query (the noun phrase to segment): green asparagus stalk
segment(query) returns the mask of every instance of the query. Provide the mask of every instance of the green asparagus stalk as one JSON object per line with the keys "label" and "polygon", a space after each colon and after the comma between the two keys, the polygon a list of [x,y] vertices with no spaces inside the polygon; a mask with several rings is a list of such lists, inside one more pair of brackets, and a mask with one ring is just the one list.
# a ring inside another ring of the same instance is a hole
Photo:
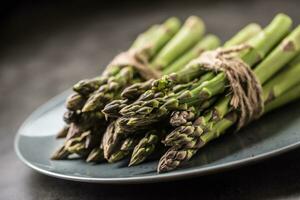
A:
{"label": "green asparagus stalk", "polygon": [[117,97],[118,97],[119,93],[120,89],[121,90],[133,80],[134,75],[135,71],[133,67],[129,66],[121,69],[119,73],[115,76],[110,78],[108,82],[104,85],[103,85],[89,97],[82,109],[83,112],[91,112],[96,110],[100,110],[104,107],[106,103],[112,100]]}
{"label": "green asparagus stalk", "polygon": [[300,55],[296,56],[290,63],[290,65],[294,65],[300,62]]}
{"label": "green asparagus stalk", "polygon": [[192,121],[197,117],[204,111],[215,103],[217,99],[217,97],[214,97],[210,99],[201,104],[199,105],[201,106],[191,106],[188,110],[178,111],[174,111],[171,115],[170,120],[170,124],[174,127],[176,127],[184,125]]}
{"label": "green asparagus stalk", "polygon": [[90,129],[89,131],[83,132],[79,137],[73,138],[67,141],[65,145],[66,148],[69,153],[74,154],[79,154],[79,155],[84,157],[88,155],[87,149],[86,146],[86,141],[90,139],[88,138],[92,136]]}
{"label": "green asparagus stalk", "polygon": [[[300,26],[297,26],[292,33],[291,33],[278,45],[266,59],[255,68],[254,72],[256,76],[260,81],[262,83],[264,83],[273,76],[273,74],[277,72],[286,64],[293,58],[296,56],[299,51],[300,47]],[[273,73],[265,72],[272,69]],[[280,56],[280,59],[275,59],[275,58]],[[276,60],[275,62],[273,61]]]}
{"label": "green asparagus stalk", "polygon": [[[273,79],[265,85],[264,98],[265,101],[267,102],[271,101],[277,97],[281,95],[288,89],[285,88],[290,88],[297,84],[298,79],[299,81],[300,67],[300,60],[299,63],[294,65],[289,66],[288,68],[283,71],[281,76],[277,76],[277,77]],[[282,84],[279,85],[273,84],[277,82],[281,82]],[[286,79],[288,79],[291,81],[286,81]]]}
{"label": "green asparagus stalk", "polygon": [[[153,25],[152,25],[148,30],[143,33],[138,35],[138,36],[131,46],[130,49],[138,48],[142,47],[147,43],[151,41],[155,35],[156,34],[161,35],[165,35],[162,33],[166,30],[161,29],[161,26],[157,24]],[[167,27],[171,26],[171,28],[174,24],[176,26],[178,25],[176,21],[179,21],[175,18],[170,18],[165,22],[170,24],[165,27]],[[160,37],[159,38],[163,40],[166,38]],[[157,48],[161,48],[160,46]],[[155,43],[157,43],[156,41]],[[160,43],[159,41],[158,43]]]}
{"label": "green asparagus stalk", "polygon": [[158,54],[154,59],[152,63],[153,66],[158,69],[162,69],[169,65],[169,64],[177,58],[183,53],[190,48],[195,45],[195,43],[199,41],[204,34],[205,32],[205,26],[203,22],[200,18],[195,16],[192,16],[188,18],[183,26],[175,36]]}
{"label": "green asparagus stalk", "polygon": [[[114,67],[109,69],[110,70],[105,77],[103,76],[96,77],[91,79],[85,79],[81,80],[73,86],[73,91],[79,94],[84,97],[88,96],[90,94],[95,91],[102,85],[106,83],[108,79],[108,74],[111,76],[115,75],[121,70],[115,67]],[[106,72],[108,70],[107,68]]]}
{"label": "green asparagus stalk", "polygon": [[261,26],[255,23],[250,23],[252,24],[249,24],[238,32],[235,36],[235,37],[227,41],[223,46],[226,47],[230,47],[234,46],[238,44],[241,44],[257,35],[258,33],[262,31]]}
{"label": "green asparagus stalk", "polygon": [[194,106],[192,106],[187,109],[188,110],[178,111],[174,111],[171,115],[170,120],[170,124],[175,127],[181,126],[187,124],[189,122],[194,120],[197,114],[197,110],[201,108],[197,108]]}
{"label": "green asparagus stalk", "polygon": [[86,98],[78,93],[74,93],[72,94],[67,98],[66,103],[66,108],[69,110],[74,111],[81,110],[83,106],[86,101]]}
{"label": "green asparagus stalk", "polygon": [[56,137],[57,139],[64,138],[67,136],[70,126],[69,125],[65,125],[57,134]]}
{"label": "green asparagus stalk", "polygon": [[210,34],[206,36],[199,42],[190,50],[180,57],[163,71],[164,74],[169,74],[178,71],[182,68],[192,60],[200,55],[205,51],[208,50],[212,50],[220,46],[220,40],[214,35],[212,35]]}
{"label": "green asparagus stalk", "polygon": [[265,113],[267,113],[275,109],[287,104],[296,100],[300,98],[300,84],[297,85],[290,89],[286,92],[280,96],[276,98],[272,101],[268,103],[265,107]]}
{"label": "green asparagus stalk", "polygon": [[51,160],[64,160],[68,158],[71,154],[67,149],[65,146],[66,145],[63,145],[53,153],[51,157]]}
{"label": "green asparagus stalk", "polygon": [[137,144],[139,140],[139,138],[133,137],[129,137],[131,138],[127,138],[123,141],[122,142],[119,150],[111,154],[111,155],[108,160],[109,163],[113,163],[118,161],[122,159],[127,156],[130,152],[132,152],[134,148]]}
{"label": "green asparagus stalk", "polygon": [[161,138],[160,136],[162,135],[156,130],[149,130],[145,135],[138,143],[134,148],[129,164],[129,166],[131,166],[136,165],[141,163],[150,155],[155,151],[156,147],[156,146],[159,142]]}
{"label": "green asparagus stalk", "polygon": [[[76,123],[72,122],[69,126],[69,128],[67,134],[65,138],[66,139],[62,147],[61,147],[55,152],[51,158],[55,160],[65,159],[70,155],[74,153],[70,152],[69,153],[69,149],[66,145],[70,146],[70,144],[73,144],[77,140],[76,144],[80,142],[77,141],[81,141],[83,147],[84,142],[86,144],[93,144],[92,146],[98,145],[101,141],[101,137],[99,136],[106,126],[106,122],[105,121],[100,123],[97,119],[96,115],[99,115],[96,113],[81,113],[80,119],[82,119],[82,121],[76,121]],[[86,137],[81,138],[82,134],[90,131],[92,136]],[[80,155],[84,155],[87,153],[79,153]],[[78,152],[82,149],[78,148]],[[87,152],[86,150],[82,150],[82,151]],[[90,145],[89,145],[85,147],[90,147]],[[102,115],[102,113],[99,114]]]}
{"label": "green asparagus stalk", "polygon": [[144,82],[138,83],[136,83],[132,85],[127,87],[122,91],[121,96],[122,98],[131,100],[135,100],[141,95],[145,92],[152,87],[152,82],[153,84],[154,79],[150,79],[150,80]]}
{"label": "green asparagus stalk", "polygon": [[91,131],[88,131],[81,133],[81,135],[77,137],[72,138],[68,140],[66,140],[65,144],[61,147],[52,155],[51,159],[54,160],[58,160],[67,159],[69,155],[74,154],[72,153],[78,154],[83,157],[87,155],[87,151],[86,144],[85,144],[88,139],[91,135]]}
{"label": "green asparagus stalk", "polygon": [[292,23],[292,22],[291,18],[284,14],[277,14],[273,20],[258,36],[251,39],[248,43],[252,48],[247,52],[243,55],[241,57],[244,61],[246,63],[250,66],[252,66],[262,60],[274,46],[275,45],[288,33],[291,27]]}
{"label": "green asparagus stalk", "polygon": [[104,155],[103,148],[99,147],[95,147],[89,154],[86,160],[86,162],[90,162],[97,163],[101,162],[105,160]]}

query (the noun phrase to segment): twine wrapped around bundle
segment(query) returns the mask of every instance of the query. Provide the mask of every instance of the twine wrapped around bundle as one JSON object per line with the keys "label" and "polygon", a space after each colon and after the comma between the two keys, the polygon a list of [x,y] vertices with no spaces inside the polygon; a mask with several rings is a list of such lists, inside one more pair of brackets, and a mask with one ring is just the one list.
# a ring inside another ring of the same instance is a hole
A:
{"label": "twine wrapped around bundle", "polygon": [[121,53],[116,56],[107,67],[117,66],[121,67],[132,66],[140,75],[143,79],[147,80],[152,79],[156,79],[161,77],[161,72],[152,68],[151,67],[148,61],[149,56],[148,56],[147,52],[150,48],[151,47],[146,47],[144,48],[136,49],[131,49],[127,51]]}
{"label": "twine wrapped around bundle", "polygon": [[261,84],[260,84],[255,75],[249,66],[239,58],[235,55],[244,50],[252,48],[248,45],[245,44],[226,49],[219,48],[213,51],[209,51],[205,52],[198,58],[190,62],[189,65],[199,65],[205,70],[219,72],[224,72],[229,82],[229,86],[232,93],[230,104],[239,114],[239,119],[237,125],[236,130],[238,130],[246,125],[255,119],[259,118],[262,114],[264,109],[263,93]]}

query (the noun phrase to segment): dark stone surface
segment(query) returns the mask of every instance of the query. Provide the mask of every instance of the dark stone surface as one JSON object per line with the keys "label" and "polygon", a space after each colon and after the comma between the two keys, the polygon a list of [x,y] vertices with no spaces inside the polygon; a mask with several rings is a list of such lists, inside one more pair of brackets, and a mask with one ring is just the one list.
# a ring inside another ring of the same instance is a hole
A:
{"label": "dark stone surface", "polygon": [[12,14],[6,17],[1,29],[0,66],[0,147],[1,156],[0,179],[0,199],[11,200],[64,199],[152,199],[162,197],[166,199],[196,198],[213,199],[300,199],[300,150],[287,153],[282,156],[250,166],[218,174],[175,182],[157,184],[121,185],[107,185],[80,183],[56,179],[39,174],[26,167],[17,158],[13,149],[13,140],[18,127],[34,109],[52,97],[65,90],[79,79],[92,76],[100,72],[102,67],[117,53],[127,48],[135,36],[151,24],[161,21],[167,17],[172,15],[184,18],[192,14],[200,15],[207,22],[209,32],[217,33],[225,40],[247,23],[257,21],[264,25],[278,12],[286,12],[295,20],[295,24],[299,23],[299,10],[300,2],[296,1],[262,1],[191,1],[177,2],[169,1],[139,2],[130,6],[120,1],[114,1],[112,5],[105,4],[92,5],[88,3],[75,2],[69,6],[66,2],[62,5],[48,3],[46,7],[41,3],[16,9]]}

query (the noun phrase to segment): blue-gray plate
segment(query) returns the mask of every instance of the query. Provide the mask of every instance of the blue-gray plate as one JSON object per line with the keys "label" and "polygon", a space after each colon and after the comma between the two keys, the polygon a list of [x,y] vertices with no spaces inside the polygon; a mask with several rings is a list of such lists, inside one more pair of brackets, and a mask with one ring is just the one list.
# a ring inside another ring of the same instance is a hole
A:
{"label": "blue-gray plate", "polygon": [[153,160],[137,166],[131,167],[127,167],[128,162],[127,160],[112,164],[88,164],[81,160],[53,161],[49,159],[54,150],[62,144],[62,140],[56,140],[55,135],[59,129],[63,126],[62,117],[64,110],[64,102],[69,91],[49,101],[35,111],[24,123],[19,130],[15,140],[15,149],[18,156],[24,163],[35,170],[44,174],[60,178],[78,181],[106,183],[134,183],[166,181],[215,173],[225,170],[245,165],[271,157],[293,149],[300,145],[300,102],[293,103],[273,112],[268,114],[237,133],[228,133],[222,137],[204,147],[187,165],[182,168],[172,172],[160,174],[156,174],[157,161]]}

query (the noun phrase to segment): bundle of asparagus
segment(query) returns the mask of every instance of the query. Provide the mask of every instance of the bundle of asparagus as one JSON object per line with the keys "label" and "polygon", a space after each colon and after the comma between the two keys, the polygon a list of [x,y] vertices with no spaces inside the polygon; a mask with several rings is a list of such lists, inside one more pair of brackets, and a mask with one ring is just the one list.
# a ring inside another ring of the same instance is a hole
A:
{"label": "bundle of asparagus", "polygon": [[[147,130],[151,130],[159,121],[163,120],[170,121],[173,125],[183,121],[185,123],[200,115],[206,109],[205,113],[208,122],[206,126],[198,127],[188,128],[179,127],[197,138],[201,135],[205,135],[203,130],[208,130],[213,125],[209,122],[212,120],[222,119],[227,113],[224,114],[216,112],[217,109],[210,111],[206,108],[211,106],[216,99],[223,99],[222,96],[225,96],[224,100],[219,100],[213,108],[217,107],[223,109],[229,106],[228,112],[233,110],[229,103],[231,99],[229,94],[230,92],[226,87],[228,83],[227,78],[224,73],[205,72],[201,70],[201,66],[195,66],[191,65],[177,73],[166,76],[152,83],[152,88],[139,97],[136,101],[128,105],[119,105],[120,109],[119,113],[120,117],[114,123],[114,128],[106,130],[106,134],[109,139],[103,140],[104,151],[108,151],[106,157],[109,161],[116,161],[113,155],[116,154],[120,155],[122,142],[131,137],[133,138],[142,132],[147,133],[146,135],[135,148],[132,155],[130,165],[138,164],[144,160],[153,151],[156,141],[160,138],[154,133],[149,134]],[[299,28],[296,29],[273,50],[272,53],[269,53],[289,32],[292,23],[290,18],[280,13],[263,31],[251,40],[246,43],[252,48],[246,52],[239,54],[242,60],[250,66],[255,67],[254,73],[262,84],[264,83],[277,72],[298,53],[299,33]],[[193,86],[174,92],[173,89],[183,84],[187,83]],[[159,169],[163,168],[170,169],[170,167],[160,167],[166,165],[162,158]],[[170,145],[167,141],[168,138],[173,138],[173,133],[163,142],[168,146]],[[174,142],[171,146],[179,148],[178,143]],[[184,134],[179,133],[178,138],[185,137]],[[167,170],[158,170],[162,172]],[[175,111],[180,110],[180,112]]]}
{"label": "bundle of asparagus", "polygon": [[180,29],[180,22],[175,18],[171,18],[161,25],[155,25],[136,39],[129,52],[135,52],[141,61],[150,77],[143,74],[145,70],[133,64],[113,62],[100,77],[81,81],[73,87],[75,92],[67,101],[68,110],[64,117],[68,125],[60,132],[59,137],[67,137],[64,145],[54,154],[53,159],[66,159],[71,154],[75,153],[90,162],[99,162],[105,159],[109,162],[115,162],[131,155],[129,165],[138,165],[153,155],[161,156],[158,166],[157,171],[162,172],[173,170],[181,166],[193,157],[198,150],[230,129],[236,131],[267,112],[284,105],[300,97],[300,79],[296,76],[300,71],[300,25],[291,32],[292,20],[284,14],[279,14],[262,30],[258,24],[249,24],[220,48],[213,50],[219,46],[219,39],[213,35],[204,36],[205,28],[201,19],[193,16],[187,19]]}
{"label": "bundle of asparagus", "polygon": [[[92,151],[92,155],[96,152],[101,153],[101,148],[98,148],[104,131],[108,123],[101,111],[106,104],[115,99],[121,99],[122,102],[128,102],[133,101],[132,90],[141,92],[151,86],[152,79],[145,82],[149,77],[145,75],[145,69],[140,69],[125,63],[112,64],[99,76],[91,79],[87,79],[80,81],[73,86],[74,93],[67,99],[66,106],[68,110],[64,116],[64,120],[68,125],[59,133],[58,137],[66,137],[65,143],[52,157],[52,159],[66,159],[71,154],[75,153],[85,158]],[[201,19],[192,15],[186,21],[184,25],[180,28],[180,21],[176,18],[171,18],[161,25],[155,25],[137,38],[128,52],[135,52],[134,56],[146,63],[146,75],[151,75],[151,69],[159,69],[160,73],[156,70],[154,74],[164,73],[167,74],[175,71],[197,56],[203,51],[213,49],[219,46],[220,40],[214,35],[210,34],[204,37],[205,30],[205,26]],[[128,88],[122,92],[123,89],[136,82],[134,87]],[[89,161],[93,160],[93,156],[89,156],[87,160]],[[183,56],[187,51],[189,54]]]}

